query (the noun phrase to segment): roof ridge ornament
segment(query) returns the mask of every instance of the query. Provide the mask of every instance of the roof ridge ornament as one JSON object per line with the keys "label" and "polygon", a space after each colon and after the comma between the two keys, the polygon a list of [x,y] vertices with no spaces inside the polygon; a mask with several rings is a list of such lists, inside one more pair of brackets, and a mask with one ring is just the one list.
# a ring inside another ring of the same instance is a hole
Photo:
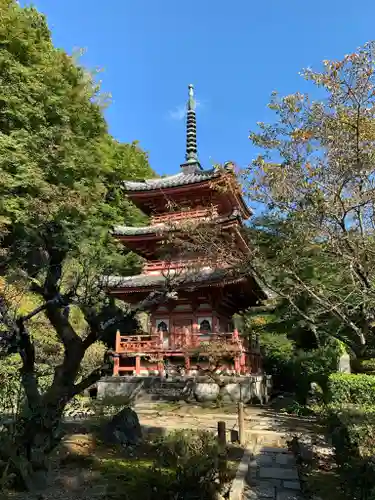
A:
{"label": "roof ridge ornament", "polygon": [[201,166],[198,159],[197,150],[196,123],[196,103],[194,95],[194,88],[193,84],[189,84],[188,89],[188,98],[186,110],[186,146],[185,163],[181,165],[183,173],[188,174],[196,173],[198,171],[202,170]]}

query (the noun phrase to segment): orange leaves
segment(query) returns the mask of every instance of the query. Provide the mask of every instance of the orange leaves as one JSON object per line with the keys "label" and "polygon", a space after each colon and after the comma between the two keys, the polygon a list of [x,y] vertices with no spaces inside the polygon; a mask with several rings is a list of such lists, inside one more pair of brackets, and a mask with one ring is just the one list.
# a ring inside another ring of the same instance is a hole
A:
{"label": "orange leaves", "polygon": [[311,139],[313,135],[311,131],[304,129],[296,129],[289,135],[295,140],[305,142]]}

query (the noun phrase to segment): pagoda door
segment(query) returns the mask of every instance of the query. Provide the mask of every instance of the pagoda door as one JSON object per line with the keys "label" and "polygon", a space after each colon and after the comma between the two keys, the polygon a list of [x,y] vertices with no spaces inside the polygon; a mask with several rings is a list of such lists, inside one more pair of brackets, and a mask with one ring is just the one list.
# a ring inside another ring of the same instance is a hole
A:
{"label": "pagoda door", "polygon": [[157,323],[157,331],[160,336],[160,338],[162,345],[164,349],[169,349],[170,337],[168,325],[169,321],[165,319],[166,320],[158,320]]}
{"label": "pagoda door", "polygon": [[186,346],[190,344],[191,335],[192,331],[192,327],[193,323],[191,318],[182,318],[180,319],[174,319],[173,323],[174,327],[174,343],[177,348],[181,348]]}

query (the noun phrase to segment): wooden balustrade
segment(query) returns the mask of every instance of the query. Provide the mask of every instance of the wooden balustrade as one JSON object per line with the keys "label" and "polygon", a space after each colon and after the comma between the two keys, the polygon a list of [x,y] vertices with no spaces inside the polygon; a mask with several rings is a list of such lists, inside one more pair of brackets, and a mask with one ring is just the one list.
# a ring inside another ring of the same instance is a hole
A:
{"label": "wooden balustrade", "polygon": [[204,209],[188,210],[177,212],[169,212],[166,214],[151,217],[151,224],[165,223],[177,221],[182,220],[186,220],[198,218],[206,218],[210,217],[217,216],[217,208],[210,208],[212,209],[202,208]]}
{"label": "wooden balustrade", "polygon": [[199,260],[201,261],[191,259],[189,260],[177,260],[173,261],[159,260],[150,261],[146,262],[143,268],[143,273],[147,273],[156,271],[180,269],[197,269],[203,265],[202,262],[204,263],[204,260]]}
{"label": "wooden balustrade", "polygon": [[196,331],[183,331],[179,329],[173,330],[164,336],[162,332],[157,332],[153,329],[150,335],[145,334],[126,336],[117,331],[116,340],[116,353],[139,353],[167,351],[181,351],[190,348],[198,347],[203,344],[216,342],[233,344],[233,350],[239,349],[242,345],[242,340],[238,338],[238,333],[208,333]]}

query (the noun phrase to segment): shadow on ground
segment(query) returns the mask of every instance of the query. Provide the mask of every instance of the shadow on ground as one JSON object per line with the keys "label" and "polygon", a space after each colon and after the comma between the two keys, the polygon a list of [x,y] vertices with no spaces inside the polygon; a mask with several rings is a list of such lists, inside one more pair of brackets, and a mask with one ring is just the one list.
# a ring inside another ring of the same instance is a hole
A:
{"label": "shadow on ground", "polygon": [[[143,429],[144,439],[138,446],[125,448],[117,445],[109,445],[103,442],[100,421],[90,421],[64,424],[66,435],[59,447],[51,458],[51,471],[49,485],[42,500],[93,500],[97,499],[114,500],[171,500],[175,498],[173,490],[178,482],[186,481],[186,489],[195,485],[198,491],[196,496],[189,496],[189,500],[208,500],[208,496],[202,497],[199,488],[199,474],[194,475],[193,467],[186,478],[178,469],[161,464],[158,454],[157,438],[167,435],[168,430],[154,426]],[[229,476],[233,477],[237,466],[243,455],[243,448],[235,444],[228,446],[227,458],[229,467]],[[1,498],[12,500],[31,500],[29,493],[19,493],[8,491]]]}

